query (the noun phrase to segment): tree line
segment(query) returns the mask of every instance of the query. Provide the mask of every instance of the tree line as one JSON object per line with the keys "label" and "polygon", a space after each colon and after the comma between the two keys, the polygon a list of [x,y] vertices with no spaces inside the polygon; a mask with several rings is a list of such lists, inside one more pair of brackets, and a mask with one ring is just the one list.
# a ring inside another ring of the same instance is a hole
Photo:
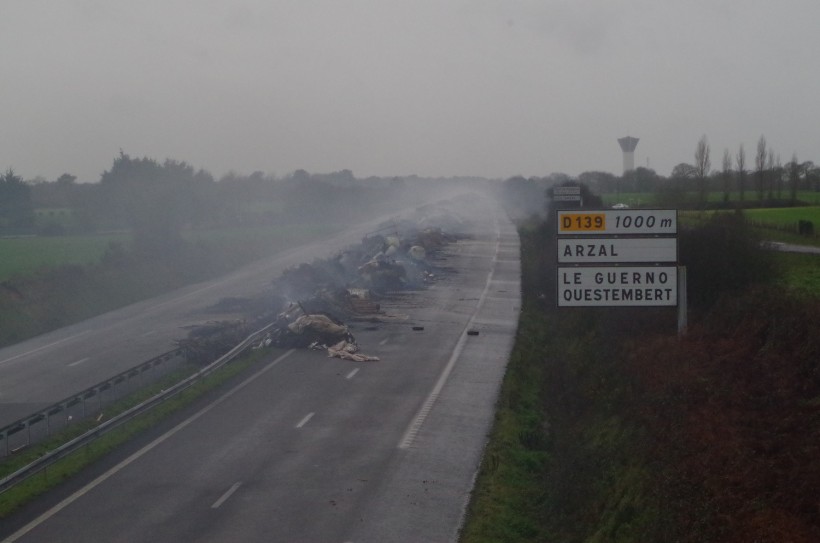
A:
{"label": "tree line", "polygon": [[707,137],[703,135],[696,146],[694,164],[681,163],[673,169],[672,179],[681,182],[694,181],[697,188],[697,204],[704,207],[707,203],[706,192],[721,192],[723,204],[727,205],[734,200],[735,207],[743,207],[750,205],[770,206],[797,205],[799,191],[809,191],[820,192],[820,168],[811,161],[800,162],[795,152],[785,165],[780,156],[768,143],[762,134],[757,143],[755,152],[747,157],[747,152],[742,142],[733,154],[728,148],[724,150],[719,168],[712,169],[710,147]]}
{"label": "tree line", "polygon": [[[562,173],[553,173],[543,177],[530,177],[516,176],[505,180],[506,190],[501,194],[509,203],[525,214],[543,212],[541,197],[551,186],[577,182],[597,194],[618,195],[628,193],[653,193],[655,205],[684,208],[729,207],[770,207],[798,205],[800,191],[820,192],[820,166],[811,161],[801,162],[794,153],[786,164],[762,135],[759,139],[754,153],[748,153],[742,143],[735,152],[725,149],[718,167],[713,167],[711,147],[705,135],[696,144],[692,162],[683,162],[676,165],[669,176],[659,175],[654,169],[639,167],[620,176],[604,171],[586,171],[575,177]],[[720,198],[709,197],[715,193],[720,194]]]}
{"label": "tree line", "polygon": [[[78,183],[76,176],[65,173],[52,182],[42,179],[26,181],[11,168],[0,178],[0,234],[59,234],[130,231],[136,248],[171,250],[182,241],[183,231],[242,226],[340,221],[371,209],[379,203],[406,194],[405,178],[378,178],[356,179],[351,171],[347,170],[325,174],[311,174],[304,170],[298,170],[281,178],[257,171],[247,175],[230,173],[217,180],[209,172],[170,158],[162,162],[146,157],[138,158],[121,151],[97,183]],[[413,179],[414,183],[424,184],[425,180]]]}
{"label": "tree line", "polygon": [[8,230],[25,229],[34,223],[34,209],[31,199],[31,187],[24,182],[23,178],[16,174],[10,167],[0,178],[0,230]]}

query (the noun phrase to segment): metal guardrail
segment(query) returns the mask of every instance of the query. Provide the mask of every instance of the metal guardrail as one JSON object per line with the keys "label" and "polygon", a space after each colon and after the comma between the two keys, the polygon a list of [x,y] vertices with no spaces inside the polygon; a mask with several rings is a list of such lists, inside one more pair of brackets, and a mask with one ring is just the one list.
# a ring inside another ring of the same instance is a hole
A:
{"label": "metal guardrail", "polygon": [[5,456],[9,455],[11,447],[10,438],[22,431],[27,431],[26,441],[19,446],[24,447],[32,444],[32,427],[38,424],[46,426],[42,436],[48,438],[51,434],[52,418],[56,415],[61,413],[65,414],[64,426],[73,417],[70,413],[72,407],[79,405],[81,409],[81,418],[86,416],[86,402],[96,397],[101,410],[103,393],[109,390],[109,396],[114,396],[115,388],[135,378],[141,378],[147,371],[158,367],[183,355],[185,349],[179,348],[160,355],[100,382],[88,388],[17,420],[0,429],[0,438],[5,450]]}
{"label": "metal guardrail", "polygon": [[[220,358],[173,386],[135,406],[49,452],[28,465],[0,480],[0,494],[48,467],[86,445],[123,424],[159,405],[164,401],[180,393],[233,360],[241,354],[249,347],[257,343],[274,324],[270,323],[252,334]],[[26,417],[30,420],[34,417]]]}

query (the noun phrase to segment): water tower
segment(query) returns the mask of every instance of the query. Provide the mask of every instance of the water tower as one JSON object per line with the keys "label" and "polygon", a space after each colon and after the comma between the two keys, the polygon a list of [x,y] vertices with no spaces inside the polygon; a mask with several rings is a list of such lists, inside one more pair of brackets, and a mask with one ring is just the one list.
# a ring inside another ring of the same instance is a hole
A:
{"label": "water tower", "polygon": [[623,152],[623,169],[625,174],[629,171],[634,170],[634,151],[640,139],[629,136],[620,138],[619,137],[618,141]]}

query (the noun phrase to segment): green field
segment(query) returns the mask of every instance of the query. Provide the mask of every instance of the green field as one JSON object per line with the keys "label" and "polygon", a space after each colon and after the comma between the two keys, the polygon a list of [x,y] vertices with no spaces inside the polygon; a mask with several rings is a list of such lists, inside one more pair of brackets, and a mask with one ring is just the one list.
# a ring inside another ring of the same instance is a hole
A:
{"label": "green field", "polygon": [[[653,192],[622,192],[618,194],[608,193],[600,195],[605,205],[610,206],[616,203],[624,203],[633,207],[649,207],[657,205],[657,195]],[[820,205],[820,192],[808,191],[798,191],[797,197],[799,201],[813,205]],[[744,197],[745,206],[757,206],[759,200],[756,192],[746,191]],[[711,203],[719,203],[724,201],[724,193],[719,191],[713,191],[707,194],[707,201]],[[686,192],[681,195],[685,203],[696,203],[698,199],[697,192]],[[736,203],[740,200],[737,192],[730,193],[729,203]],[[781,196],[784,200],[789,198],[789,194],[785,190]]]}
{"label": "green field", "polygon": [[[759,209],[748,209],[743,211],[744,215],[763,240],[810,246],[820,246],[820,206],[808,206],[804,207]],[[682,224],[696,225],[706,220],[715,213],[730,213],[734,211],[679,211],[679,218]],[[802,220],[812,222],[815,230],[813,235],[798,235],[797,230],[797,223]]]}
{"label": "green field", "polygon": [[786,253],[777,253],[776,260],[777,264],[780,268],[782,274],[780,282],[785,288],[796,291],[803,294],[820,297],[820,255],[808,254]]}
{"label": "green field", "polygon": [[752,221],[776,225],[783,226],[796,224],[799,220],[806,220],[814,223],[820,232],[820,206],[812,206],[808,207],[773,208],[769,209],[748,209],[743,211],[748,219]]}
{"label": "green field", "polygon": [[0,239],[0,281],[6,280],[12,277],[29,275],[43,269],[53,268],[68,264],[87,265],[99,262],[110,243],[124,241],[129,237],[125,234],[111,234],[113,235],[4,238]]}
{"label": "green field", "polygon": [[618,203],[623,203],[628,205],[631,207],[650,207],[655,205],[655,194],[650,192],[630,193],[632,192],[622,192],[618,194],[613,193],[601,194],[600,197],[602,198],[604,205],[608,207]]}
{"label": "green field", "polygon": [[[127,245],[131,236],[126,233],[104,235],[70,236],[40,236],[0,238],[0,282],[14,277],[27,276],[42,270],[56,268],[64,265],[92,265],[98,263],[111,243],[118,242]],[[269,254],[331,233],[337,229],[333,226],[319,226],[306,224],[285,227],[279,226],[263,226],[187,232],[184,236],[188,241],[197,242],[235,245],[240,244],[252,245],[260,249],[260,255]]]}
{"label": "green field", "polygon": [[[800,201],[813,203],[816,205],[788,207],[766,208],[748,207],[743,210],[744,215],[764,240],[783,242],[801,245],[820,246],[820,192],[800,191],[797,196]],[[605,206],[610,206],[616,203],[624,203],[634,208],[644,208],[656,206],[655,194],[650,192],[638,193],[601,194]],[[680,210],[679,215],[681,223],[695,225],[707,219],[717,212],[734,212],[731,210],[720,211],[710,210],[703,211],[691,210]],[[797,234],[797,225],[799,221],[809,221],[813,223],[815,232],[814,236],[802,236]],[[723,192],[711,192],[708,196],[709,202],[723,202]],[[750,205],[756,204],[756,195],[746,194],[745,202]],[[695,202],[696,193],[688,193],[686,202]],[[730,202],[737,202],[737,195],[733,194]]]}
{"label": "green field", "polygon": [[[812,207],[780,208],[744,210],[744,214],[753,226],[759,237],[763,240],[808,246],[820,247],[820,206]],[[779,284],[785,288],[820,297],[820,254],[791,253],[772,251],[781,275]],[[715,213],[732,213],[732,211],[681,211],[678,216],[683,225],[695,226],[706,221]],[[796,224],[799,219],[813,222],[817,231],[814,236],[803,236],[784,230],[784,227]]]}

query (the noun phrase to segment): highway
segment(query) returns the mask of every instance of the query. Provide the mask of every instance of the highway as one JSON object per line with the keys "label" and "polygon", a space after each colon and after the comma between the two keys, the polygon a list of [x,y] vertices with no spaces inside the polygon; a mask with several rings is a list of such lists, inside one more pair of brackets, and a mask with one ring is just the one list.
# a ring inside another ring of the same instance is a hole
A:
{"label": "highway", "polygon": [[188,327],[204,323],[214,318],[206,309],[227,297],[251,296],[269,287],[271,281],[287,268],[317,258],[329,256],[346,246],[357,242],[379,222],[372,221],[334,237],[281,253],[243,268],[227,276],[176,290],[163,296],[140,302],[14,345],[0,350],[0,427],[108,378],[175,347],[174,341],[186,336]]}
{"label": "highway", "polygon": [[[517,324],[520,301],[518,238],[513,226],[496,206],[486,202],[471,237],[448,246],[442,266],[450,270],[427,289],[408,293],[381,304],[385,312],[400,317],[383,323],[349,323],[364,353],[380,357],[381,361],[357,363],[328,358],[323,352],[272,350],[266,360],[206,401],[199,402],[0,525],[1,541],[204,541],[326,541],[330,542],[455,541],[494,412],[494,404]],[[221,280],[143,304],[142,312],[172,313],[180,326],[193,311],[176,307],[183,300],[211,296],[220,299]],[[36,349],[54,355],[96,333],[88,323],[83,327],[58,333],[42,346],[2,354],[0,368],[9,368]],[[264,272],[266,283],[274,267],[304,261],[322,247],[296,250]],[[116,327],[108,333],[133,328],[140,310],[116,320],[96,323]],[[135,333],[163,341],[167,332],[136,327]],[[258,286],[258,277],[246,269],[241,274],[247,288]],[[88,354],[73,352],[64,360],[77,360]],[[338,239],[323,248],[339,247]],[[359,239],[361,232],[347,234]]]}
{"label": "highway", "polygon": [[[381,216],[367,220],[332,237],[283,252],[245,267],[224,277],[179,289],[162,296],[131,305],[67,327],[0,349],[0,428],[7,425],[156,356],[175,348],[174,341],[185,337],[189,328],[220,318],[208,309],[224,298],[253,296],[270,287],[270,282],[289,267],[334,255],[344,248],[357,243],[391,216]],[[413,215],[409,209],[400,216]]]}

